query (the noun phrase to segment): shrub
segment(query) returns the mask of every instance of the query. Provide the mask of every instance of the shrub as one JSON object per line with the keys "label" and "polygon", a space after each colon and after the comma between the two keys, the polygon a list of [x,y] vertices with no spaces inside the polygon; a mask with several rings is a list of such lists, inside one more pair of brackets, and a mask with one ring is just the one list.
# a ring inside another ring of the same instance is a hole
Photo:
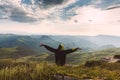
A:
{"label": "shrub", "polygon": [[86,68],[87,67],[99,66],[103,64],[105,62],[101,61],[97,61],[93,60],[94,61],[87,61],[85,64]]}
{"label": "shrub", "polygon": [[120,55],[115,55],[114,58],[119,59],[120,59]]}

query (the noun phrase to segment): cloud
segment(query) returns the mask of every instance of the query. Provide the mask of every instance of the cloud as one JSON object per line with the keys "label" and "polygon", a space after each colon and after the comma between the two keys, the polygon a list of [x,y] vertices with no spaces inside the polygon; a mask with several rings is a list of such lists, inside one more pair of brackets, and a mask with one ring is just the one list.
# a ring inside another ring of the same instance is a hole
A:
{"label": "cloud", "polygon": [[120,0],[92,0],[92,4],[96,7],[99,8],[104,9],[113,5],[119,5],[120,4]]}
{"label": "cloud", "polygon": [[[19,0],[18,2],[18,0],[14,2],[15,1],[4,0],[0,0],[1,4],[0,2],[0,18],[2,19],[6,19],[6,18],[10,19],[14,21],[25,23],[41,21],[47,19],[52,20],[56,20],[54,19],[60,18],[61,12],[62,9],[68,5],[72,3],[74,3],[72,2],[76,0],[67,1],[69,0],[50,0],[52,1],[48,0],[40,0],[43,1],[40,5],[40,1],[38,0],[33,0],[35,1],[29,0]],[[39,7],[44,7],[46,6],[51,6],[51,8],[41,8]],[[61,4],[63,5],[60,5]]]}
{"label": "cloud", "polygon": [[[2,18],[4,19],[8,18],[14,21],[20,22],[23,23],[27,23],[38,22],[38,21],[40,22],[46,20],[50,20],[52,22],[59,20],[64,21],[66,21],[75,17],[76,16],[82,14],[75,12],[79,9],[83,9],[81,8],[92,6],[96,8],[97,9],[105,10],[118,9],[119,7],[120,0],[17,0],[13,1],[5,0],[0,0],[1,4],[0,2],[0,16],[1,20]],[[79,21],[79,20],[74,19],[74,22]],[[112,6],[114,5],[119,5],[117,6]]]}
{"label": "cloud", "polygon": [[[21,3],[28,4],[28,5],[32,5],[32,1],[30,0],[21,0]],[[40,0],[38,0],[38,1],[39,1]]]}
{"label": "cloud", "polygon": [[120,20],[117,21],[120,22]]}
{"label": "cloud", "polygon": [[[78,9],[84,7],[94,6],[96,8],[104,10],[108,10],[109,9],[110,11],[111,7],[113,9],[114,8],[115,10],[115,8],[119,8],[120,4],[120,0],[76,0],[76,1],[71,4],[70,4],[63,8],[61,12],[61,16],[60,17],[64,20],[68,20],[68,19],[77,15],[76,11],[75,13],[76,9]],[[116,4],[116,7],[115,6]]]}
{"label": "cloud", "polygon": [[14,21],[22,22],[26,23],[24,22],[34,22],[38,20],[32,16],[28,16],[28,13],[24,10],[22,9],[24,8],[22,8],[17,5],[13,4],[13,3],[6,0],[4,3],[4,0],[1,4],[0,2],[0,13],[1,17],[0,18],[6,19],[6,18],[10,19]]}
{"label": "cloud", "polygon": [[119,6],[114,6],[106,8],[105,10],[110,10],[120,8],[120,4]]}
{"label": "cloud", "polygon": [[28,16],[28,14],[26,12],[19,8],[15,8],[11,10],[11,12],[10,19],[16,21],[21,22],[25,22],[23,23],[28,22],[36,22],[38,20],[36,19],[32,16]]}
{"label": "cloud", "polygon": [[77,15],[75,12],[75,11],[77,8],[81,8],[81,7],[90,5],[91,1],[92,0],[76,0],[76,1],[71,4],[70,4],[63,8],[62,12],[61,13],[61,18],[64,20],[66,20],[71,17]]}
{"label": "cloud", "polygon": [[63,4],[61,3],[65,2],[69,0],[39,0],[41,1],[43,6],[46,7],[56,5]]}
{"label": "cloud", "polygon": [[[97,8],[96,8],[93,6],[83,6],[85,7],[77,8],[75,9],[75,13],[78,14],[74,16],[70,19],[65,21],[60,19],[59,18],[54,21],[48,19],[41,21],[43,22],[37,23],[24,24],[13,22],[4,22],[4,23],[0,21],[1,22],[0,31],[1,32],[5,33],[10,32],[16,33],[17,32],[25,34],[48,34],[65,35],[97,35],[101,34],[110,35],[115,35],[120,36],[120,29],[119,27],[120,23],[118,21],[120,18],[119,14],[120,12],[119,8],[110,10],[104,10]],[[77,20],[77,22],[74,21]],[[89,21],[90,20],[92,21]],[[8,24],[5,24],[6,23]],[[2,27],[3,26],[5,27]]]}
{"label": "cloud", "polygon": [[[16,5],[10,2],[4,2],[5,0],[1,1],[5,3],[0,3],[0,18],[2,13],[3,18],[5,16],[6,16],[11,20],[7,21],[3,20],[5,19],[0,20],[0,32],[3,33],[11,32],[15,33],[17,32],[25,34],[49,34],[68,35],[97,35],[101,34],[112,35],[116,35],[120,36],[120,26],[119,28],[120,22],[120,17],[119,12],[120,14],[120,8],[116,8],[108,10],[104,10],[106,9],[115,6],[119,6],[119,0],[69,0],[69,1],[65,3],[55,4],[53,7],[51,3],[51,5],[52,7],[44,9],[44,8],[40,9],[37,3],[36,6],[34,2],[30,2],[33,3],[28,5],[28,4],[24,2],[24,3],[19,5],[16,1]],[[40,20],[40,22],[36,23],[32,23],[38,21]],[[24,0],[22,1],[27,1],[25,0]]]}
{"label": "cloud", "polygon": [[32,16],[29,16],[29,14],[23,10],[19,8],[15,8],[15,6],[11,11],[11,15],[9,17],[11,20],[25,23],[27,22],[31,22],[29,23],[33,22],[31,23],[35,22],[38,20]]}

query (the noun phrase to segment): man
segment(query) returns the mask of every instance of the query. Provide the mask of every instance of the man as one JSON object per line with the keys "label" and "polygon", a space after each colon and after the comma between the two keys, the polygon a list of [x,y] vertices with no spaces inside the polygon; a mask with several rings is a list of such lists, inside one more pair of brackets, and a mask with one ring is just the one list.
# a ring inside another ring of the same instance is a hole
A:
{"label": "man", "polygon": [[80,48],[76,48],[65,50],[64,49],[64,45],[60,44],[57,49],[55,49],[47,45],[43,44],[39,45],[42,46],[46,48],[48,50],[54,53],[55,53],[55,61],[56,65],[61,66],[65,65],[66,57],[67,54],[74,52],[78,50],[83,50]]}

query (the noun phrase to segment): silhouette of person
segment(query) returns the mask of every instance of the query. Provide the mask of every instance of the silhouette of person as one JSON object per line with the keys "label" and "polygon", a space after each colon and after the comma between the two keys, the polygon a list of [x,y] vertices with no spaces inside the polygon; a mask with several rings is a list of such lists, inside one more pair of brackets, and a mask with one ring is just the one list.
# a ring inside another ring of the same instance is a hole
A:
{"label": "silhouette of person", "polygon": [[66,57],[67,54],[74,52],[78,50],[83,50],[80,48],[71,48],[73,49],[64,50],[64,45],[62,44],[59,45],[57,49],[55,49],[49,46],[42,43],[40,46],[43,46],[48,50],[54,53],[55,53],[55,61],[56,65],[61,66],[65,65]]}

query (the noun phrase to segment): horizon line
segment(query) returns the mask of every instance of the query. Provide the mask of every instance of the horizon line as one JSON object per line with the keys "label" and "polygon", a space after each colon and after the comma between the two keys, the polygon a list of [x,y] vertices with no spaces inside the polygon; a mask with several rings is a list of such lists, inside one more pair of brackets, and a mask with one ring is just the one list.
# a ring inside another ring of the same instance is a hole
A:
{"label": "horizon line", "polygon": [[21,33],[23,34],[19,33],[0,33],[0,35],[24,35],[31,36],[38,35],[42,35],[55,36],[109,36],[120,37],[120,36],[116,35],[110,35],[104,34],[92,35],[77,35],[65,34],[25,34]]}

